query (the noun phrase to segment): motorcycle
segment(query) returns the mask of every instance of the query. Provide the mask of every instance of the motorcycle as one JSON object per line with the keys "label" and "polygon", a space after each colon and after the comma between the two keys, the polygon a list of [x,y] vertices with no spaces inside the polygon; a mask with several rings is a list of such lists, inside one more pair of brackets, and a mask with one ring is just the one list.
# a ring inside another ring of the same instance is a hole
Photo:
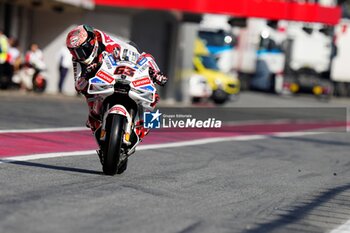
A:
{"label": "motorcycle", "polygon": [[18,85],[22,85],[25,89],[29,91],[32,90],[32,91],[37,93],[41,93],[45,91],[47,85],[47,81],[46,66],[42,61],[37,61],[35,65],[36,66],[27,66],[25,65],[13,76],[12,81]]}
{"label": "motorcycle", "polygon": [[45,91],[47,85],[46,76],[45,72],[42,70],[38,70],[33,77],[32,82],[33,91],[37,93],[41,93]]}
{"label": "motorcycle", "polygon": [[92,109],[94,115],[99,116],[101,126],[95,131],[94,135],[101,149],[99,154],[104,174],[109,175],[122,174],[126,169],[129,156],[134,153],[137,146],[142,140],[143,136],[148,133],[143,126],[143,116],[144,110],[150,111],[154,111],[154,103],[156,96],[156,88],[149,76],[149,70],[148,59],[144,58],[136,64],[128,61],[116,61],[112,55],[107,53],[103,53],[102,63],[95,76],[89,79],[87,93],[93,95],[95,100]]}

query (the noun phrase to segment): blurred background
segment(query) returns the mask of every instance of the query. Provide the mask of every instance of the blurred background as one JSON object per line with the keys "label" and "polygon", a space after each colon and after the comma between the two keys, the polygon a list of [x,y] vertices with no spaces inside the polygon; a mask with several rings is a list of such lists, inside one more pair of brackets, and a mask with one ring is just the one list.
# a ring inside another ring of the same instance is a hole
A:
{"label": "blurred background", "polygon": [[[0,88],[27,92],[32,91],[54,94],[75,95],[72,70],[69,54],[64,47],[66,34],[76,25],[85,23],[118,37],[135,42],[141,50],[152,54],[163,72],[169,76],[169,85],[159,91],[163,99],[172,102],[225,104],[230,101],[239,101],[238,97],[241,92],[248,91],[268,92],[278,96],[283,95],[292,96],[302,93],[315,96],[320,99],[328,99],[332,97],[350,97],[350,69],[346,66],[350,58],[349,2],[342,0],[248,0],[237,1],[217,0],[167,1],[155,0],[116,0],[0,0],[0,61],[1,69]],[[29,60],[29,53],[39,53],[42,58],[35,62]],[[37,63],[38,72],[28,69],[30,62]]]}

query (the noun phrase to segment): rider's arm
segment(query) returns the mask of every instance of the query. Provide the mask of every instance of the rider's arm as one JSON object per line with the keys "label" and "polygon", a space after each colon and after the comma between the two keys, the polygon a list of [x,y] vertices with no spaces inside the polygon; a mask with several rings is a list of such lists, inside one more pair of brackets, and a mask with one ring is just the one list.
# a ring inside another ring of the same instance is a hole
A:
{"label": "rider's arm", "polygon": [[[73,71],[75,84],[75,88],[78,93],[86,94],[87,89],[88,85],[88,80],[86,74],[86,67],[84,67],[84,66],[73,59]],[[78,71],[78,66],[80,66],[80,71]]]}
{"label": "rider's arm", "polygon": [[80,76],[81,72],[78,71],[78,62],[73,59],[72,61],[73,65],[73,70],[74,80],[76,81],[79,76]]}
{"label": "rider's arm", "polygon": [[137,63],[141,61],[143,59],[147,59],[147,61],[150,67],[149,72],[149,74],[153,81],[154,82],[161,86],[165,86],[168,80],[168,78],[161,72],[152,55],[146,53],[142,53],[139,58],[137,62]]}
{"label": "rider's arm", "polygon": [[147,59],[147,61],[150,67],[150,76],[154,82],[161,86],[164,86],[167,82],[167,77],[161,72],[152,55],[145,53],[139,54],[138,49],[138,48],[134,46],[131,42],[127,43],[123,43],[119,44],[115,41],[113,41],[110,37],[105,34],[103,34],[107,39],[106,39],[101,41],[108,41],[106,40],[109,39],[109,43],[107,43],[103,44],[104,48],[103,50],[113,55],[116,60],[124,60],[131,61],[137,63],[143,59]]}
{"label": "rider's arm", "polygon": [[[87,89],[88,85],[88,80],[93,77],[100,66],[102,62],[98,61],[97,63],[93,63],[88,66],[73,60],[73,68],[75,84],[75,88],[77,92],[84,94],[86,94]],[[80,73],[78,70],[78,64],[80,67]]]}

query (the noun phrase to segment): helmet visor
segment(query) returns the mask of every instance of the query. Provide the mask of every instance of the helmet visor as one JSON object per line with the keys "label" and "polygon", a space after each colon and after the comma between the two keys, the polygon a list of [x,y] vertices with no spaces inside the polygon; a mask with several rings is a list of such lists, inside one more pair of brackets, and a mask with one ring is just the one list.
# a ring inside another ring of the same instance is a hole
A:
{"label": "helmet visor", "polygon": [[87,59],[92,54],[95,44],[95,40],[91,40],[93,41],[87,41],[85,42],[80,46],[76,48],[69,48],[70,51],[75,60],[79,61],[83,61]]}

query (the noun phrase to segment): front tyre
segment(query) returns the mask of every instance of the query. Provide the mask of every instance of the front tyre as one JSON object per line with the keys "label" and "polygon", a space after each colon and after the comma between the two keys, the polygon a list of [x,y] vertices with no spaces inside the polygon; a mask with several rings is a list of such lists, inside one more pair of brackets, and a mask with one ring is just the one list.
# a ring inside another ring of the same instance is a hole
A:
{"label": "front tyre", "polygon": [[224,104],[227,100],[228,100],[229,96],[225,91],[221,89],[218,89],[214,91],[212,95],[212,100],[213,100],[215,104],[220,105]]}
{"label": "front tyre", "polygon": [[115,175],[118,171],[120,156],[122,140],[124,132],[125,117],[120,115],[114,114],[107,118],[106,131],[106,139],[104,144],[104,148],[103,155],[104,156],[103,169],[104,174],[109,175]]}

